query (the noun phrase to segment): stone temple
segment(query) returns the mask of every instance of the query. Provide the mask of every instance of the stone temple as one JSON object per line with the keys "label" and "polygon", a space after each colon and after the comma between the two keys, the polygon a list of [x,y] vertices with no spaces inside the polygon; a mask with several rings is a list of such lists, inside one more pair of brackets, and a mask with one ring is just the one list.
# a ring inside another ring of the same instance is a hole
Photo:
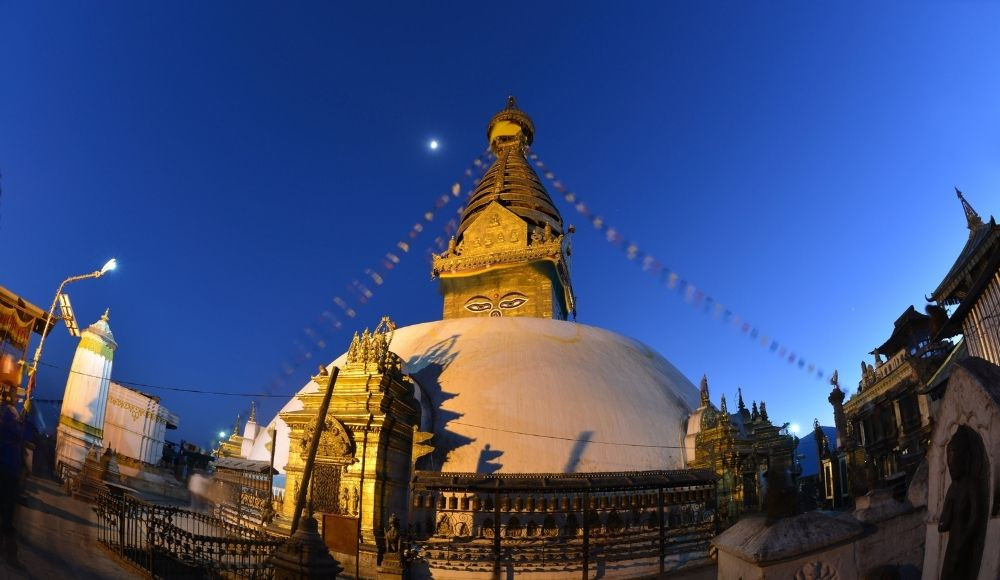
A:
{"label": "stone temple", "polygon": [[667,360],[638,341],[575,321],[575,300],[570,277],[571,229],[567,226],[526,157],[534,136],[534,124],[512,99],[488,124],[487,135],[495,160],[470,196],[455,237],[432,264],[443,298],[443,319],[396,329],[386,317],[376,330],[355,336],[348,352],[324,366],[253,440],[247,459],[270,460],[284,476],[284,501],[271,526],[287,532],[302,481],[307,452],[327,383],[338,368],[307,495],[325,540],[348,574],[369,577],[392,575],[410,558],[415,576],[486,577],[499,573],[544,577],[579,577],[582,573],[639,576],[705,562],[709,538],[716,532],[716,474],[710,469],[691,469],[701,422],[688,420],[705,402],[698,389]]}

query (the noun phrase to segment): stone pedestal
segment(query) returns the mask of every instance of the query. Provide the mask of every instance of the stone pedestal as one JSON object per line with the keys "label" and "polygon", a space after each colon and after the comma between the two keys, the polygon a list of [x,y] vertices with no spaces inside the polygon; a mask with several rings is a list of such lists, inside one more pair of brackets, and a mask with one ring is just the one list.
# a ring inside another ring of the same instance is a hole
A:
{"label": "stone pedestal", "polygon": [[280,547],[274,552],[269,561],[274,570],[274,580],[294,580],[335,578],[342,570],[341,566],[332,556],[318,533],[318,522],[312,517],[307,517],[302,519],[300,528]]}
{"label": "stone pedestal", "polygon": [[404,565],[400,554],[396,553],[387,553],[383,555],[382,561],[378,568],[377,578],[380,580],[391,580],[402,579],[404,574]]}

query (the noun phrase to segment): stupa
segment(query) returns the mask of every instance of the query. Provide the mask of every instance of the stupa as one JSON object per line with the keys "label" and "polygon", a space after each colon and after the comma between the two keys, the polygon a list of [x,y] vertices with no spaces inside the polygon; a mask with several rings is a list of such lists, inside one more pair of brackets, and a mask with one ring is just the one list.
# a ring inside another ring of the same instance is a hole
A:
{"label": "stupa", "polygon": [[340,369],[319,447],[309,495],[325,539],[346,573],[375,577],[388,554],[394,563],[396,546],[384,537],[394,513],[408,554],[421,554],[410,568],[414,576],[471,577],[507,570],[520,576],[579,577],[581,571],[603,569],[605,574],[622,577],[653,573],[703,557],[713,526],[715,475],[709,470],[686,469],[694,448],[685,446],[689,417],[700,404],[699,390],[666,359],[636,340],[574,321],[577,302],[570,281],[571,232],[527,159],[536,128],[511,97],[506,106],[490,120],[486,134],[496,159],[470,196],[457,231],[446,252],[432,259],[443,300],[443,319],[397,328],[386,318],[375,331],[355,336],[348,352],[323,367],[255,438],[248,459],[268,460],[274,444],[275,467],[285,475],[284,506],[274,525],[290,521],[320,403],[334,365]]}

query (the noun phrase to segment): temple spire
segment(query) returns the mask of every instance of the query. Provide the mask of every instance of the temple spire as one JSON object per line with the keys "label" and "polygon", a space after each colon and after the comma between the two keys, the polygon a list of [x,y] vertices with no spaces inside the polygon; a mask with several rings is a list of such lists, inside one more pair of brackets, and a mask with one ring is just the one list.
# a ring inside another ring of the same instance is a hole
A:
{"label": "temple spire", "polygon": [[741,387],[738,387],[738,411],[742,411],[746,410],[746,407],[742,397],[742,394]]}
{"label": "temple spire", "polygon": [[256,411],[255,401],[251,401],[251,408],[250,414],[247,422],[251,422],[256,423]]}
{"label": "temple spire", "polygon": [[968,229],[972,232],[983,225],[982,219],[976,211],[972,207],[965,198],[962,192],[955,186],[955,192],[961,203],[967,220]]}
{"label": "temple spire", "polygon": [[543,165],[528,149],[533,141],[535,127],[529,116],[509,96],[505,107],[492,117],[487,127],[488,144],[496,160],[483,175],[470,195],[446,252],[432,257],[432,276],[440,277],[444,306],[444,318],[522,316],[565,320],[575,315],[575,301],[569,274],[570,239],[559,211],[533,167]]}
{"label": "temple spire", "polygon": [[108,322],[109,320],[110,307],[107,307],[105,313],[101,316],[101,320]]}
{"label": "temple spire", "polygon": [[710,403],[709,390],[707,376],[703,374],[703,376],[700,382],[700,388],[701,406],[708,406]]}
{"label": "temple spire", "polygon": [[239,434],[241,416],[238,413],[233,428],[232,433],[234,436]]}

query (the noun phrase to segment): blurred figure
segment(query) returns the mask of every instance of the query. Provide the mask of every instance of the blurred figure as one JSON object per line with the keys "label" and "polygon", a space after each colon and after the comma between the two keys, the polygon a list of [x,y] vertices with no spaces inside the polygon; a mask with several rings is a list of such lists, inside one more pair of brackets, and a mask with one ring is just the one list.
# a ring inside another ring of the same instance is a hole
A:
{"label": "blurred figure", "polygon": [[20,493],[24,454],[23,423],[14,404],[16,388],[13,384],[2,384],[0,388],[0,538],[3,542],[3,555],[8,565],[17,568],[22,568],[17,556],[17,542],[14,524],[15,510]]}

